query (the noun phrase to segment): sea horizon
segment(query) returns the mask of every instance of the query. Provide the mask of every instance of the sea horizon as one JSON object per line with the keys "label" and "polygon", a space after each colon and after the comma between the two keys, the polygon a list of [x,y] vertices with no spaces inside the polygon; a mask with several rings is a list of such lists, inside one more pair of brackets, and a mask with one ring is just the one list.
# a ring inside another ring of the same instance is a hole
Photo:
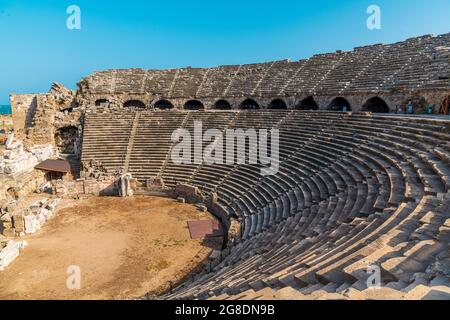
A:
{"label": "sea horizon", "polygon": [[11,106],[12,105],[0,105],[0,114],[5,114],[7,115],[12,113]]}

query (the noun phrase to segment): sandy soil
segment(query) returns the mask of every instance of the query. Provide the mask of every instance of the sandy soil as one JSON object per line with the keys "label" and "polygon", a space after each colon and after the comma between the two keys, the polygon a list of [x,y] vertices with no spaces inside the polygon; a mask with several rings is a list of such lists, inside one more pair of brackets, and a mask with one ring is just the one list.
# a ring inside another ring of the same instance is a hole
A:
{"label": "sandy soil", "polygon": [[[220,248],[219,241],[190,240],[187,224],[187,220],[210,219],[211,215],[198,211],[194,206],[179,203],[171,199],[151,197],[139,197],[137,198],[91,198],[83,200],[64,200],[54,218],[46,223],[38,233],[24,238],[29,244],[22,253],[4,272],[0,273],[0,299],[124,299],[137,298],[148,292],[157,292],[168,287],[169,281],[175,282],[190,272],[209,255],[213,247]],[[77,290],[67,289],[68,267],[73,265],[79,266],[81,271],[81,288]]]}

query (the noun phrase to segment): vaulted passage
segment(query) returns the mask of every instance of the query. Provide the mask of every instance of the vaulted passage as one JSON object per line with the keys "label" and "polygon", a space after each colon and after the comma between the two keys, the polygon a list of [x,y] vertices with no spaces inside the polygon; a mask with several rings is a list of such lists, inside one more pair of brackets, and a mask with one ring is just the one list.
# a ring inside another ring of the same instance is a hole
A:
{"label": "vaulted passage", "polygon": [[144,103],[142,101],[138,100],[129,100],[125,102],[124,105],[125,108],[144,108],[146,107]]}
{"label": "vaulted passage", "polygon": [[190,100],[185,103],[184,108],[186,110],[200,110],[204,109],[204,105],[199,101],[197,100]]}
{"label": "vaulted passage", "polygon": [[350,103],[344,98],[342,97],[337,97],[329,104],[328,109],[328,110],[335,111],[352,111]]}
{"label": "vaulted passage", "polygon": [[75,143],[78,136],[78,128],[74,126],[67,126],[69,127],[64,127],[57,130],[56,129],[55,136],[55,142],[59,152],[63,154],[74,154],[75,152]]}
{"label": "vaulted passage", "polygon": [[228,101],[224,100],[219,100],[215,103],[214,107],[215,109],[220,110],[230,110],[232,108],[230,103]]}
{"label": "vaulted passage", "polygon": [[246,99],[241,103],[240,108],[244,110],[253,110],[260,109],[260,107],[258,103],[255,100],[251,99]]}
{"label": "vaulted passage", "polygon": [[298,110],[318,110],[319,108],[316,102],[312,96],[309,96],[301,101],[295,108]]}
{"label": "vaulted passage", "polygon": [[154,106],[157,109],[166,110],[174,108],[173,104],[170,101],[166,100],[160,100],[156,102]]}
{"label": "vaulted passage", "polygon": [[362,108],[363,111],[367,111],[375,113],[389,113],[389,108],[385,101],[382,99],[378,97],[374,97],[369,99],[368,99]]}
{"label": "vaulted passage", "polygon": [[286,104],[283,100],[279,99],[276,99],[272,101],[269,106],[269,109],[273,109],[278,110],[287,109],[287,105]]}

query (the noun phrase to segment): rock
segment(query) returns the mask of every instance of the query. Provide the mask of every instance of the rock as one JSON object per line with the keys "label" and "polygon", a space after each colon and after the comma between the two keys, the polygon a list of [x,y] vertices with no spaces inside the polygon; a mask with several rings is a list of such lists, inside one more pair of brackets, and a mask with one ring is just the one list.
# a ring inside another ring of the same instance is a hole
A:
{"label": "rock", "polygon": [[20,252],[20,246],[18,242],[12,241],[8,241],[6,247],[3,248],[0,252],[0,271],[3,271],[13,260],[17,258]]}
{"label": "rock", "polygon": [[439,274],[436,277],[430,281],[430,285],[433,286],[445,286],[450,287],[450,278],[447,277],[443,275]]}
{"label": "rock", "polygon": [[12,222],[12,217],[10,213],[7,213],[5,214],[0,217],[0,221],[5,222]]}
{"label": "rock", "polygon": [[3,235],[6,237],[11,238],[16,236],[16,232],[14,228],[8,228],[3,230]]}
{"label": "rock", "polygon": [[44,221],[45,221],[51,218],[53,214],[52,211],[44,208],[42,208],[39,213],[39,215],[43,217]]}
{"label": "rock", "polygon": [[132,177],[131,174],[124,174],[126,175],[122,175],[119,180],[119,196],[124,197],[128,197],[133,196],[133,190],[131,186],[131,181]]}

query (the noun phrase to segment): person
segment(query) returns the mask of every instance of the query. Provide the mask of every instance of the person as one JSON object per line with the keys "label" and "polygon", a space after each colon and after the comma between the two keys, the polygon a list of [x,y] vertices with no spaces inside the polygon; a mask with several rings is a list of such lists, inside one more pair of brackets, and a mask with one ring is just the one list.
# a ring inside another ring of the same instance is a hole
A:
{"label": "person", "polygon": [[413,114],[414,112],[414,110],[413,105],[411,101],[410,100],[407,106],[407,114]]}
{"label": "person", "polygon": [[428,105],[426,112],[428,114],[433,114],[434,112],[434,107],[431,103],[430,105]]}

